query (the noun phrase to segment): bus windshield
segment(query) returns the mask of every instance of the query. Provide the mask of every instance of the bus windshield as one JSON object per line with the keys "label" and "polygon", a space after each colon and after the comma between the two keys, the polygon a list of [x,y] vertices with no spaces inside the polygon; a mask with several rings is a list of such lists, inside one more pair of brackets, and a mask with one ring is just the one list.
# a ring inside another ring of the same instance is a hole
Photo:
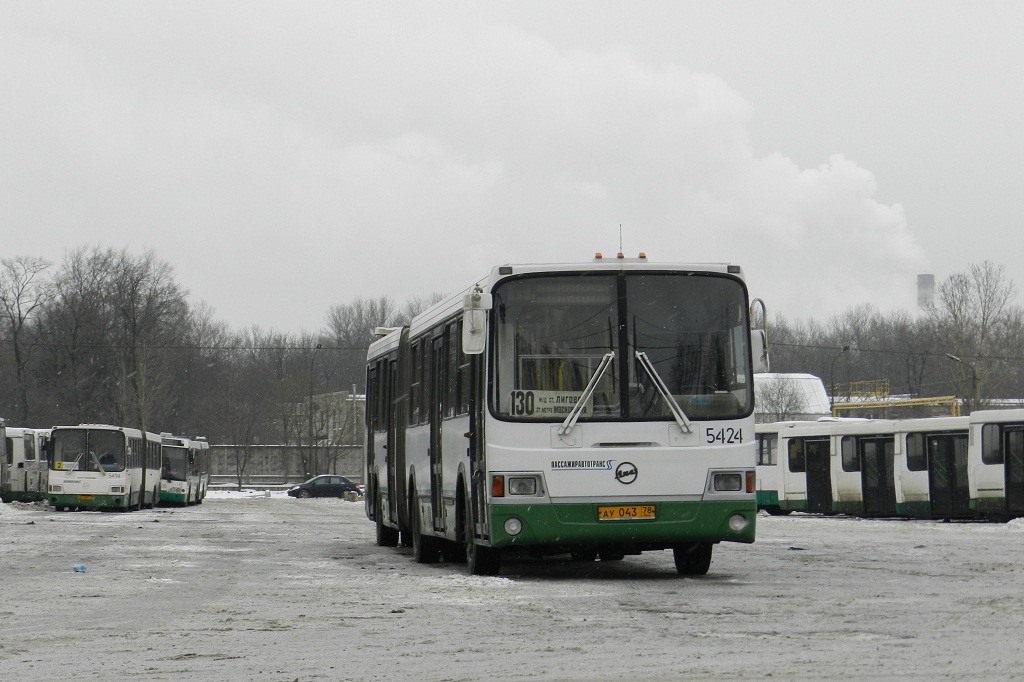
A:
{"label": "bus windshield", "polygon": [[165,446],[163,448],[163,462],[162,479],[172,481],[185,481],[187,472],[188,452],[184,447]]}
{"label": "bus windshield", "polygon": [[[753,389],[749,363],[749,337],[745,289],[739,280],[720,274],[626,272],[617,274],[540,275],[504,281],[494,287],[492,363],[494,377],[490,408],[500,418],[539,421],[562,421],[583,401],[579,420],[671,420],[674,401],[688,419],[732,419],[748,415],[753,408]],[[588,398],[585,390],[609,352],[615,359],[600,375]],[[659,377],[667,391],[659,391],[656,384]]]}
{"label": "bus windshield", "polygon": [[125,467],[125,438],[121,432],[108,430],[74,429],[62,429],[53,431],[53,458],[50,464],[51,469],[69,471],[123,471]]}

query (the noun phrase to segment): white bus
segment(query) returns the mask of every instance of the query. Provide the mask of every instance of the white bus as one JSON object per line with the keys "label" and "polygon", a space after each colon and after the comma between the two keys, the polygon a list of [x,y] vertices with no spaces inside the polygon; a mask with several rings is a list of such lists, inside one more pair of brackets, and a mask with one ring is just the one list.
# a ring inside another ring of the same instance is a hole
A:
{"label": "white bus", "polygon": [[160,494],[160,501],[164,503],[185,505],[200,504],[204,498],[209,484],[209,446],[205,438],[192,439],[175,436],[169,433],[162,433],[163,455]]}
{"label": "white bus", "polygon": [[0,434],[4,441],[5,454],[0,458],[0,498],[3,502],[22,501],[36,501],[45,499],[48,471],[44,446],[47,431],[16,427],[7,427],[5,436]]}
{"label": "white bus", "polygon": [[370,345],[367,368],[366,512],[376,522],[379,545],[411,544],[416,561],[467,560],[471,574],[497,574],[505,552],[570,553],[577,559],[616,560],[642,551],[672,549],[679,574],[703,574],[709,570],[713,545],[721,541],[754,542],[756,510],[753,372],[768,370],[764,332],[750,330],[748,295],[739,266],[659,264],[621,257],[584,264],[498,266],[463,294],[439,303]]}
{"label": "white bus", "polygon": [[[776,495],[779,512],[833,513],[833,488],[831,465],[831,430],[834,418],[827,418],[814,421],[796,421],[780,423],[773,431],[777,436]],[[772,433],[771,425],[759,425],[767,433]]]}
{"label": "white bus", "polygon": [[883,419],[866,420],[848,419],[839,419],[831,423],[832,450],[833,512],[857,516],[896,516],[895,441],[896,421]]}
{"label": "white bus", "polygon": [[968,461],[970,496],[970,505],[977,513],[991,518],[1004,519],[1024,516],[1024,409],[1008,409],[1004,410],[982,410],[972,412],[969,417],[970,436],[968,450]]}
{"label": "white bus", "polygon": [[162,445],[159,435],[127,427],[93,424],[83,424],[76,426],[53,426],[47,448],[50,465],[48,488],[49,503],[57,510],[105,508],[125,510],[151,507],[159,502],[161,459]]}
{"label": "white bus", "polygon": [[787,515],[795,509],[780,506],[780,480],[779,447],[780,433],[791,425],[814,423],[806,420],[788,420],[777,422],[759,423],[754,426],[757,442],[756,471],[756,497],[759,510],[764,510],[771,515]]}
{"label": "white bus", "polygon": [[975,515],[971,508],[968,469],[968,432],[969,418],[964,416],[909,419],[897,421],[895,469],[897,514],[914,518],[971,518]]}

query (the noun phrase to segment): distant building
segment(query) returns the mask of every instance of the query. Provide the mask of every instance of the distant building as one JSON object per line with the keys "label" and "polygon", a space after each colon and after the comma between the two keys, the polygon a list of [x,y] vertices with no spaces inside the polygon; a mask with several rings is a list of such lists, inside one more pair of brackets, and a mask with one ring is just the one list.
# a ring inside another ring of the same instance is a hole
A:
{"label": "distant building", "polygon": [[935,278],[933,274],[919,274],[917,277],[917,301],[920,308],[925,309],[933,307],[935,299]]}

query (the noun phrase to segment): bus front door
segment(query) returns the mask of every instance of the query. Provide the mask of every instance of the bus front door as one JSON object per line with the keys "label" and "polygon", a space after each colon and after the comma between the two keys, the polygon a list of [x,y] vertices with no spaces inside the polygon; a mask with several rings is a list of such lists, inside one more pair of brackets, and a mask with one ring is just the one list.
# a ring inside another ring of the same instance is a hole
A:
{"label": "bus front door", "polygon": [[832,492],[830,468],[830,451],[829,440],[825,438],[820,440],[804,440],[807,494],[807,512],[816,513],[830,513],[832,509]]}
{"label": "bus front door", "polygon": [[896,501],[894,479],[894,440],[890,437],[882,439],[865,439],[860,442],[860,450],[862,479],[863,511],[866,515],[877,516],[890,516],[896,514]]}
{"label": "bus front door", "polygon": [[1004,428],[1005,496],[1007,513],[1013,516],[1024,515],[1024,427],[1015,427]]}
{"label": "bus front door", "polygon": [[971,512],[969,504],[969,488],[967,474],[967,434],[941,434],[927,437],[930,513],[933,518],[954,518],[970,516]]}

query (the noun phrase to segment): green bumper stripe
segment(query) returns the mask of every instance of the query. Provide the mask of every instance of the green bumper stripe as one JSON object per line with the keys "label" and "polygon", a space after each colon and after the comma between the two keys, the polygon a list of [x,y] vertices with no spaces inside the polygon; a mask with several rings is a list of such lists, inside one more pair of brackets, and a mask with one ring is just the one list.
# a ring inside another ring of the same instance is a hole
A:
{"label": "green bumper stripe", "polygon": [[82,500],[80,495],[56,494],[50,494],[48,497],[50,505],[55,507],[104,508],[126,508],[129,504],[127,495],[91,495],[92,500]]}
{"label": "green bumper stripe", "polygon": [[187,493],[173,493],[165,491],[161,491],[160,496],[160,501],[162,502],[187,503]]}
{"label": "green bumper stripe", "polygon": [[[729,541],[749,543],[754,541],[756,521],[756,500],[745,501],[711,502],[655,502],[657,519],[651,520],[616,520],[598,521],[597,512],[598,504],[552,504],[494,505],[490,506],[491,545],[496,547],[590,543],[674,543],[696,541]],[[523,529],[515,538],[504,531],[505,520],[517,517],[523,523]],[[728,525],[729,518],[736,514],[742,514],[749,522],[741,532],[733,532]]]}

